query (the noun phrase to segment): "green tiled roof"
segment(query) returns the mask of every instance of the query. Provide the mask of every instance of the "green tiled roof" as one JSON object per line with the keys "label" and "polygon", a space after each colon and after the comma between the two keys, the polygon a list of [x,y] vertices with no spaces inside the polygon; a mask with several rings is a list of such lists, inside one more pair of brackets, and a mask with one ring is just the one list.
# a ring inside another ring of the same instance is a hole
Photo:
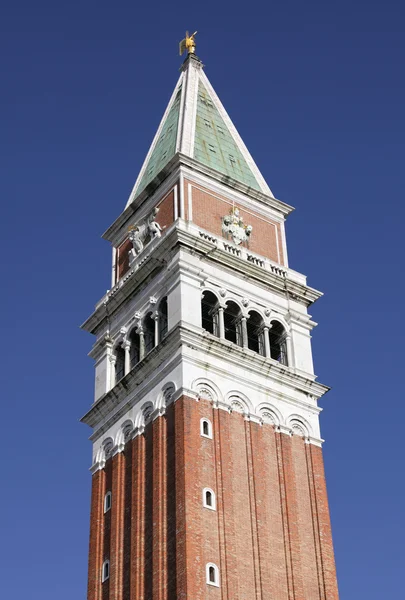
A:
{"label": "green tiled roof", "polygon": [[261,189],[252,172],[219,113],[205,87],[200,80],[199,84],[194,153],[194,158],[204,164],[213,168],[257,190]]}
{"label": "green tiled roof", "polygon": [[178,126],[180,101],[181,95],[181,86],[179,86],[175,99],[164,123],[160,136],[147,164],[143,175],[135,192],[139,194],[153,179],[170,160],[174,156],[176,149],[177,130]]}

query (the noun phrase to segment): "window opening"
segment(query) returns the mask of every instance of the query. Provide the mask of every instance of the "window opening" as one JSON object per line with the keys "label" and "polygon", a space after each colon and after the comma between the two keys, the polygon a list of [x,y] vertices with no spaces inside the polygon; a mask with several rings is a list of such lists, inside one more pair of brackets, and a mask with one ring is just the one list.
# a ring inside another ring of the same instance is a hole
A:
{"label": "window opening", "polygon": [[228,302],[224,311],[224,319],[225,335],[225,339],[239,345],[242,345],[241,324],[240,318],[241,312],[239,306],[233,301]]}
{"label": "window opening", "polygon": [[159,319],[158,323],[159,327],[159,342],[167,335],[168,329],[168,310],[167,297],[164,297],[161,301],[159,305]]}
{"label": "window opening", "polygon": [[201,304],[202,318],[202,327],[210,333],[218,336],[218,332],[216,308],[218,301],[217,297],[211,291],[207,291],[203,293]]}
{"label": "window opening", "polygon": [[102,582],[105,582],[110,576],[110,565],[109,560],[107,560],[103,563],[102,572]]}
{"label": "window opening", "polygon": [[286,344],[286,332],[283,326],[277,321],[273,321],[271,324],[272,326],[269,331],[270,343],[271,358],[279,362],[284,365],[288,366],[288,362]]}
{"label": "window opening", "polygon": [[206,578],[207,584],[213,585],[219,587],[219,571],[217,566],[211,563],[208,563],[206,567]]}
{"label": "window opening", "polygon": [[130,363],[131,369],[137,364],[139,363],[140,359],[140,337],[134,328],[130,334],[129,338],[131,343],[130,350]]}
{"label": "window opening", "polygon": [[216,510],[216,504],[215,495],[213,491],[211,489],[205,488],[203,491],[203,505],[204,507],[212,510]]}
{"label": "window opening", "polygon": [[212,438],[212,426],[211,422],[207,419],[201,419],[201,435],[204,437]]}
{"label": "window opening", "polygon": [[112,502],[112,495],[110,491],[106,493],[104,501],[104,513],[108,512],[111,508]]}
{"label": "window opening", "polygon": [[152,317],[152,313],[148,313],[144,320],[144,329],[145,349],[146,353],[150,352],[154,348],[155,344],[155,322]]}
{"label": "window opening", "polygon": [[116,382],[117,382],[123,378],[125,373],[125,352],[122,346],[117,346],[116,350],[115,351],[116,360],[115,367],[115,376]]}
{"label": "window opening", "polygon": [[264,323],[263,319],[260,314],[252,310],[249,314],[249,318],[247,322],[248,348],[264,356],[264,337],[263,331]]}

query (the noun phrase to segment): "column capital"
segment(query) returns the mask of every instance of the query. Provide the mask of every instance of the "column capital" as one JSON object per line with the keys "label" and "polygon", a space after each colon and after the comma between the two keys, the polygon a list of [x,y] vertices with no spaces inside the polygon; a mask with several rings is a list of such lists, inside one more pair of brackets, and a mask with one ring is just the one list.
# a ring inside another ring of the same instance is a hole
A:
{"label": "column capital", "polygon": [[131,346],[131,342],[128,338],[124,338],[122,345],[125,351],[126,351],[130,350]]}

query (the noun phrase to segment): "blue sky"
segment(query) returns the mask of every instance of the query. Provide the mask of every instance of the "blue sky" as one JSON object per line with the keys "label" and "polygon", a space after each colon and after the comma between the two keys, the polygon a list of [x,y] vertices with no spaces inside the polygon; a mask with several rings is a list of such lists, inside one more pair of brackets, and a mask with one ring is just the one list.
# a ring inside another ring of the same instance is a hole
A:
{"label": "blue sky", "polygon": [[78,328],[110,285],[110,247],[99,236],[122,211],[179,73],[178,42],[186,29],[198,30],[198,53],[215,88],[276,196],[297,208],[287,221],[290,266],[308,275],[309,283],[326,294],[310,311],[319,325],[312,338],[318,379],[334,388],[322,402],[321,422],[341,598],[345,600],[396,598],[403,586],[404,534],[403,424],[405,420],[402,385],[404,334],[403,304],[404,154],[404,10],[400,3],[344,1],[332,6],[324,2],[220,2],[188,3],[71,0],[67,2],[21,0],[3,3],[0,22],[1,112],[1,164],[2,250],[2,427],[3,431],[0,565],[2,593],[7,600],[68,600],[85,597],[87,563],[91,450],[86,427],[77,422],[91,404],[93,392],[93,363],[86,355],[92,344],[91,336]]}

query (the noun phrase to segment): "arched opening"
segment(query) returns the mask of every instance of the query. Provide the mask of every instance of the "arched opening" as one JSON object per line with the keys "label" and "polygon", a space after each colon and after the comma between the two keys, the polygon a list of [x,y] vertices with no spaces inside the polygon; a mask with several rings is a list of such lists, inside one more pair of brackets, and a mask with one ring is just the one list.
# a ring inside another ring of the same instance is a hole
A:
{"label": "arched opening", "polygon": [[155,322],[152,316],[151,312],[146,315],[143,323],[144,329],[145,351],[147,353],[151,351],[155,346]]}
{"label": "arched opening", "polygon": [[212,510],[216,510],[216,503],[215,494],[212,489],[206,488],[203,491],[203,505],[204,507]]}
{"label": "arched opening", "polygon": [[110,576],[110,564],[109,560],[105,560],[107,561],[104,561],[102,569],[102,582],[105,582]]}
{"label": "arched opening", "polygon": [[139,363],[140,359],[140,337],[135,328],[130,332],[129,339],[131,344],[130,349],[130,363],[131,369],[137,364]]}
{"label": "arched opening", "polygon": [[207,584],[212,585],[219,587],[219,571],[217,566],[212,563],[208,563],[206,566],[206,580]]}
{"label": "arched opening", "polygon": [[213,293],[209,291],[205,291],[202,296],[201,304],[202,318],[202,325],[203,329],[210,333],[218,336],[218,329],[216,309],[218,303],[218,299]]}
{"label": "arched opening", "polygon": [[201,436],[205,437],[212,438],[212,426],[211,422],[207,419],[203,418],[200,423],[200,430]]}
{"label": "arched opening", "polygon": [[264,348],[264,338],[263,329],[264,323],[263,319],[260,314],[255,311],[249,311],[249,317],[247,323],[248,348],[262,355],[266,354],[265,353]]}
{"label": "arched opening", "polygon": [[159,343],[166,336],[168,329],[168,310],[167,297],[164,297],[161,301],[159,305],[158,311],[159,315],[158,319],[159,329]]}
{"label": "arched opening", "polygon": [[288,366],[287,350],[286,343],[286,332],[284,328],[279,321],[272,321],[270,330],[269,334],[270,340],[270,346],[271,358],[279,362],[284,365]]}
{"label": "arched opening", "polygon": [[241,346],[242,344],[242,336],[240,316],[241,316],[241,311],[239,307],[235,302],[229,301],[226,305],[224,312],[224,319],[225,339]]}
{"label": "arched opening", "polygon": [[108,512],[111,508],[112,502],[112,495],[111,491],[108,491],[105,496],[104,501],[104,513]]}
{"label": "arched opening", "polygon": [[121,345],[116,347],[115,354],[116,359],[115,366],[115,381],[117,382],[124,377],[125,371],[125,352]]}

